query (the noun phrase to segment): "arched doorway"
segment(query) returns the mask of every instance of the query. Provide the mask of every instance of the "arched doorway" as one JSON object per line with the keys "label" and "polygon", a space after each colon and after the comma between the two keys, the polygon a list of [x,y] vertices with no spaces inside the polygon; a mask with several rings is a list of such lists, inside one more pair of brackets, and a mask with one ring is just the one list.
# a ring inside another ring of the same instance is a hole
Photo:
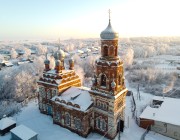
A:
{"label": "arched doorway", "polygon": [[124,120],[121,120],[120,116],[119,118],[118,116],[117,123],[117,134],[119,131],[123,132],[124,128]]}

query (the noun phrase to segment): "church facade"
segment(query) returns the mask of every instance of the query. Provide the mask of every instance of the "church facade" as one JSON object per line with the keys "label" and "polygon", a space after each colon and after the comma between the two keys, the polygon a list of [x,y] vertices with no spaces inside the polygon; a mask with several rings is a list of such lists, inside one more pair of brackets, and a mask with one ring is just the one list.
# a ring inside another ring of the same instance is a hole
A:
{"label": "church facade", "polygon": [[94,77],[92,79],[93,84],[91,88],[84,87],[81,85],[81,81],[79,77],[76,73],[74,69],[74,63],[73,59],[69,59],[69,67],[65,69],[64,60],[65,56],[64,52],[60,49],[54,53],[54,57],[56,61],[55,68],[53,70],[49,68],[50,61],[46,58],[44,62],[45,68],[43,75],[38,81],[39,89],[39,96],[38,94],[39,106],[40,112],[49,115],[51,115],[53,119],[53,123],[59,125],[68,129],[86,138],[90,132],[96,132],[110,139],[114,138],[120,130],[123,131],[124,125],[124,120],[125,98],[127,91],[124,81],[125,80],[124,75],[123,64],[122,60],[118,57],[118,33],[114,31],[111,25],[111,21],[109,18],[109,23],[106,29],[100,33],[101,39],[101,56],[95,63],[96,65]]}

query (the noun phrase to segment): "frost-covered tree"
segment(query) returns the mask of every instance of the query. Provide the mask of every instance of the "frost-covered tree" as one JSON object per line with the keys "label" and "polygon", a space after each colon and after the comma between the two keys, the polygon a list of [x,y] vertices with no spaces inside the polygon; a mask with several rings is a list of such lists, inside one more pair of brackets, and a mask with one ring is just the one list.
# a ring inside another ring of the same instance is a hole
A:
{"label": "frost-covered tree", "polygon": [[37,54],[40,55],[45,55],[47,52],[47,47],[40,44],[40,43],[36,46]]}
{"label": "frost-covered tree", "polygon": [[0,55],[0,61],[1,63],[4,59],[4,57],[1,53]]}
{"label": "frost-covered tree", "polygon": [[125,68],[127,68],[131,66],[133,62],[134,56],[134,50],[130,48],[129,47],[126,51],[126,52],[122,57],[122,58],[124,62]]}
{"label": "frost-covered tree", "polygon": [[50,65],[50,69],[54,69],[55,67],[55,60],[53,56],[51,56],[49,57]]}
{"label": "frost-covered tree", "polygon": [[23,56],[23,57],[28,58],[29,58],[31,54],[31,50],[28,48],[24,48],[24,52],[25,52]]}
{"label": "frost-covered tree", "polygon": [[17,58],[17,53],[15,49],[13,47],[10,52],[11,56],[12,60],[13,59]]}

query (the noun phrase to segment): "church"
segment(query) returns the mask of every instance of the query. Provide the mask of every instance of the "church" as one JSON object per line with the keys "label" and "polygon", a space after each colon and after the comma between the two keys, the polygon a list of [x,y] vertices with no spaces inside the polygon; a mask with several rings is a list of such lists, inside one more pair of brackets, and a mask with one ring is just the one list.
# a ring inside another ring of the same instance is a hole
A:
{"label": "church", "polygon": [[74,69],[74,63],[73,59],[69,59],[69,68],[65,67],[65,54],[63,50],[59,49],[54,53],[55,63],[55,68],[50,70],[50,61],[46,58],[45,62],[44,60],[45,68],[42,77],[38,80],[39,92],[38,97],[39,105],[39,109],[41,113],[52,116],[53,120],[53,123],[70,130],[84,137],[87,137],[89,133],[94,132],[98,133],[110,139],[115,138],[119,131],[123,132],[124,124],[124,118],[125,101],[127,90],[124,83],[125,79],[124,76],[123,63],[118,54],[118,33],[114,31],[111,25],[111,20],[109,17],[109,22],[107,28],[100,33],[101,41],[101,57],[94,63],[96,64],[94,77],[92,77],[92,87],[88,88],[81,85],[81,80],[77,74]]}

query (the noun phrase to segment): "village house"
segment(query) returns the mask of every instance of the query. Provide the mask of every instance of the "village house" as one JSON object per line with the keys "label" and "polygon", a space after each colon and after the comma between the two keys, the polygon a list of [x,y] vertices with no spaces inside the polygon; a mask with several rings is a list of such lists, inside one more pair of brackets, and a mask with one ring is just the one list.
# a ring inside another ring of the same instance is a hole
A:
{"label": "village house", "polygon": [[152,104],[151,106],[147,106],[140,116],[140,127],[147,129],[148,127],[153,131],[161,134],[175,139],[180,140],[180,107],[179,109],[180,103],[180,99],[165,97],[154,96],[153,101],[152,99]]}

